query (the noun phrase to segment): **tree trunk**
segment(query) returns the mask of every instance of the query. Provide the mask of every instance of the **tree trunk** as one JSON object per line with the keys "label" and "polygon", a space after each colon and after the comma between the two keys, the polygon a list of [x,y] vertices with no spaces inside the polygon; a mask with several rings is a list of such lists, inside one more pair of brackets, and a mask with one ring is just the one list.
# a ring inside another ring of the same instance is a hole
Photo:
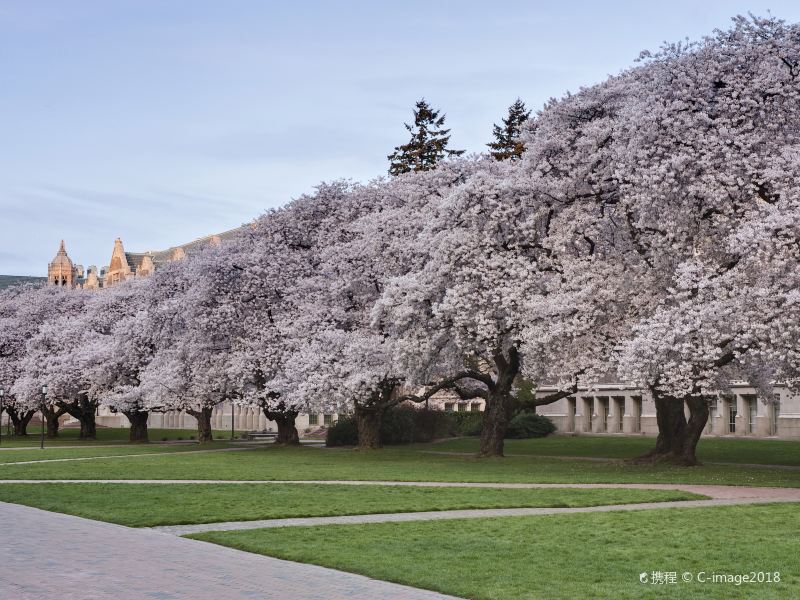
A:
{"label": "tree trunk", "polygon": [[80,425],[79,439],[96,439],[96,419],[97,403],[90,401],[85,395],[81,395],[74,402],[64,403],[58,402],[62,414],[66,412],[79,421]]}
{"label": "tree trunk", "polygon": [[97,436],[96,431],[96,424],[95,413],[94,409],[89,411],[83,411],[79,419],[80,425],[79,439],[96,439]]}
{"label": "tree trunk", "polygon": [[664,461],[668,462],[679,461],[682,454],[686,437],[687,425],[684,410],[684,399],[663,395],[652,389],[653,400],[656,407],[656,414],[658,429],[658,434],[655,447],[651,451],[631,461],[635,463],[651,463]]}
{"label": "tree trunk", "polygon": [[358,447],[362,449],[377,449],[382,447],[382,443],[380,433],[383,415],[386,409],[385,407],[366,407],[355,404],[354,411],[358,434]]}
{"label": "tree trunk", "polygon": [[66,411],[62,408],[56,408],[46,405],[39,411],[43,414],[46,421],[47,431],[47,438],[57,438],[60,425],[59,419]]}
{"label": "tree trunk", "polygon": [[58,417],[46,417],[46,426],[47,432],[46,436],[49,438],[57,438],[59,430],[60,425]]}
{"label": "tree trunk", "polygon": [[204,407],[198,411],[192,410],[186,410],[187,413],[196,418],[198,430],[198,441],[201,443],[208,443],[213,441],[211,423],[212,407]]}
{"label": "tree trunk", "polygon": [[503,456],[504,450],[504,441],[514,404],[511,393],[513,388],[514,380],[519,372],[520,364],[518,350],[512,346],[508,352],[507,358],[500,350],[496,352],[494,358],[497,374],[496,380],[489,390],[486,399],[480,442],[480,455],[484,457]]}
{"label": "tree trunk", "polygon": [[703,431],[707,423],[709,415],[709,410],[708,403],[704,397],[690,397],[686,401],[690,411],[690,418],[687,424],[679,463],[688,466],[694,466],[700,464],[696,456],[696,449]]}
{"label": "tree trunk", "polygon": [[148,429],[147,423],[149,415],[149,411],[129,411],[122,413],[127,417],[130,422],[129,441],[132,442],[140,442],[144,443],[149,442]]}
{"label": "tree trunk", "polygon": [[14,433],[15,436],[28,436],[27,427],[35,412],[34,410],[19,412],[14,408],[8,408],[6,409],[13,425]]}
{"label": "tree trunk", "polygon": [[298,412],[289,410],[269,410],[263,407],[263,411],[267,419],[276,422],[278,429],[278,434],[274,443],[281,445],[300,445],[298,430],[296,428],[295,422]]}

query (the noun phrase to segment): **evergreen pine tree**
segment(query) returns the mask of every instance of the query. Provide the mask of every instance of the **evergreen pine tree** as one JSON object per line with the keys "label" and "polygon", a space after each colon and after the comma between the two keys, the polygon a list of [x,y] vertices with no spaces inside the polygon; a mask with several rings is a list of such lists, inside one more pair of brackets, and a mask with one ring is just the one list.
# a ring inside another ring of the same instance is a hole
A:
{"label": "evergreen pine tree", "polygon": [[502,120],[502,126],[495,124],[493,128],[494,141],[486,144],[491,150],[490,155],[497,160],[504,160],[508,159],[515,160],[519,158],[524,150],[524,145],[520,139],[522,125],[530,116],[530,112],[519,97],[509,108],[508,117]]}
{"label": "evergreen pine tree", "polygon": [[406,129],[411,133],[411,140],[407,144],[395,147],[394,152],[387,157],[390,162],[389,174],[398,175],[412,171],[423,171],[433,169],[439,161],[446,157],[464,154],[464,150],[451,150],[447,148],[450,138],[449,129],[444,129],[445,115],[439,116],[440,111],[431,109],[423,98],[416,103],[413,125],[405,124]]}

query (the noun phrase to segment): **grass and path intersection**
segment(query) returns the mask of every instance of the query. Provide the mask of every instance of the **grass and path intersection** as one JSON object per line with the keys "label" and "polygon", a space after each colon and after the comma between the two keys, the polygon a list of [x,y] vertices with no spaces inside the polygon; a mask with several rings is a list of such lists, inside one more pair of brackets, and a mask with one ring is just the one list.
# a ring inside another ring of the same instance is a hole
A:
{"label": "grass and path intersection", "polygon": [[[207,570],[202,593],[208,593],[233,572],[239,578],[261,559],[266,570],[241,586],[244,598],[257,583],[266,597],[287,597],[265,589],[263,572],[287,573],[283,586],[296,574],[298,586],[315,597],[428,598],[455,597],[498,600],[530,598],[800,598],[800,443],[769,440],[704,439],[700,445],[701,467],[635,466],[624,461],[650,448],[652,438],[583,436],[508,441],[506,459],[476,459],[476,441],[468,438],[372,451],[313,447],[287,448],[226,442],[201,445],[186,443],[125,444],[122,433],[104,432],[102,443],[53,445],[42,451],[16,439],[0,452],[0,512],[12,526],[47,514],[68,528],[108,527],[104,535],[139,535],[151,547],[179,545],[201,562],[219,552],[218,580]],[[12,564],[24,554],[44,562],[61,529],[36,529],[43,546],[31,545],[28,530],[12,556],[0,557],[1,564]],[[326,576],[339,582],[341,595],[313,595]],[[163,558],[151,568],[181,569]],[[102,552],[107,539],[81,551]],[[17,584],[0,574],[0,588]],[[300,567],[308,569],[308,584],[303,583]],[[756,582],[741,582],[752,573]]]}

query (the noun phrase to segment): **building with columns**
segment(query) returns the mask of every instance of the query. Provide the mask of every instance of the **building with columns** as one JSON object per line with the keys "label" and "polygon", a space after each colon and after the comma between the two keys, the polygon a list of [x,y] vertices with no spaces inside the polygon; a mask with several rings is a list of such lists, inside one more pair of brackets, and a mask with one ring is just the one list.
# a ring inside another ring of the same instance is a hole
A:
{"label": "building with columns", "polygon": [[[211,418],[212,430],[229,430],[233,427],[238,431],[277,431],[276,423],[267,419],[260,408],[252,406],[240,406],[227,401],[214,408]],[[183,411],[151,412],[148,419],[148,428],[182,429],[197,430],[197,420]],[[338,414],[299,414],[295,423],[300,434],[333,424],[338,418]],[[97,426],[110,427],[127,427],[131,424],[123,414],[111,411],[108,407],[100,406],[96,420]],[[76,419],[67,416],[64,422],[68,424]]]}
{"label": "building with columns", "polygon": [[[537,413],[550,418],[555,424],[559,432],[567,433],[620,434],[633,434],[654,435],[658,433],[655,405],[649,393],[623,384],[604,384],[591,391],[585,390],[551,404],[537,408]],[[760,398],[756,389],[743,382],[734,382],[731,395],[719,395],[710,401],[709,420],[703,435],[730,436],[776,437],[790,439],[800,439],[800,396],[781,386],[775,386],[775,398],[766,403]],[[542,396],[552,393],[555,389],[541,388],[537,393]]]}

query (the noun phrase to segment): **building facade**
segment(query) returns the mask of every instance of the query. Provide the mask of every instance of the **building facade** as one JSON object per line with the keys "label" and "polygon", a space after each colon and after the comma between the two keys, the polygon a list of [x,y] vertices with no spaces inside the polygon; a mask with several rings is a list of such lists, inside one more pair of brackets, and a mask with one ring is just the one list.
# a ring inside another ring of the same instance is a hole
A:
{"label": "building facade", "polygon": [[[591,391],[586,390],[548,405],[537,407],[537,413],[550,418],[555,424],[559,432],[578,434],[629,434],[656,435],[658,431],[655,405],[650,395],[636,388],[619,384],[605,384]],[[703,435],[726,436],[776,437],[790,439],[800,439],[800,397],[782,386],[775,386],[775,397],[767,402],[760,398],[756,389],[743,382],[736,382],[731,387],[731,395],[719,395],[710,401],[709,418]],[[555,390],[541,388],[538,393],[543,396]]]}
{"label": "building facade", "polygon": [[93,265],[89,266],[84,273],[83,265],[76,265],[68,255],[63,240],[55,257],[48,265],[48,284],[73,288],[98,289],[110,287],[133,278],[149,276],[166,263],[180,260],[211,245],[218,245],[222,240],[234,236],[239,229],[229,231],[197,239],[189,243],[164,250],[135,253],[125,251],[122,240],[118,237],[114,243],[109,264],[99,269]]}

